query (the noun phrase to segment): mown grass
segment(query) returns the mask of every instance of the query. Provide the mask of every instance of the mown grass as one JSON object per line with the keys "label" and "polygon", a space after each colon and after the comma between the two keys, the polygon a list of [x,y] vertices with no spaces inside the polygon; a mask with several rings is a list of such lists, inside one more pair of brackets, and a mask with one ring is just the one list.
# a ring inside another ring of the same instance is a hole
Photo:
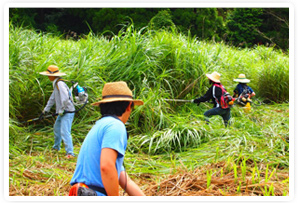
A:
{"label": "mown grass", "polygon": [[[289,113],[287,105],[268,105],[255,110],[249,114],[244,114],[242,109],[233,109],[233,112],[238,113],[239,122],[234,120],[231,127],[223,130],[216,123],[217,119],[213,120],[213,127],[205,125],[206,137],[198,139],[197,147],[189,145],[177,153],[164,145],[160,146],[160,152],[156,155],[142,152],[142,147],[136,140],[142,137],[133,135],[129,140],[125,163],[126,170],[148,195],[227,195],[289,195],[289,145],[288,141],[289,137],[288,127]],[[53,196],[68,195],[69,182],[75,168],[76,160],[65,160],[64,155],[64,148],[58,153],[50,150],[53,143],[53,133],[50,127],[46,131],[37,130],[25,139],[20,141],[26,144],[14,143],[25,148],[10,147],[10,195],[48,195]],[[75,154],[79,152],[81,143],[75,138]],[[202,188],[198,190],[188,185],[198,185]],[[234,126],[243,122],[247,122],[240,127]],[[177,190],[182,186],[186,191]],[[182,176],[188,177],[183,182]],[[72,136],[77,137],[76,131]],[[258,131],[257,127],[263,128]],[[178,184],[176,188],[172,186]],[[253,130],[258,132],[256,135]]]}
{"label": "mown grass", "polygon": [[[68,161],[63,158],[63,153],[55,154],[50,149],[53,144],[53,118],[23,125],[18,122],[38,116],[45,105],[52,91],[52,85],[48,78],[38,74],[51,64],[59,65],[61,71],[67,73],[65,79],[77,81],[88,88],[90,104],[101,97],[101,89],[106,82],[122,80],[127,82],[136,98],[143,100],[145,104],[135,109],[127,125],[130,136],[126,165],[129,172],[138,180],[145,183],[143,188],[150,194],[172,194],[170,193],[153,193],[149,186],[152,182],[157,185],[169,177],[164,174],[172,175],[186,168],[196,173],[197,168],[218,163],[224,163],[224,171],[237,170],[233,177],[238,181],[239,193],[244,192],[241,188],[248,184],[243,180],[238,180],[245,176],[251,177],[254,170],[266,175],[266,166],[270,167],[268,173],[287,173],[289,165],[289,90],[289,56],[271,48],[260,46],[250,49],[238,49],[219,43],[204,42],[180,34],[174,30],[151,31],[146,29],[136,30],[131,26],[126,27],[110,40],[91,34],[77,41],[61,39],[50,34],[43,34],[30,30],[10,26],[9,47],[10,54],[9,103],[9,119],[10,195],[67,195],[68,184],[75,166],[75,161]],[[205,74],[216,70],[222,74],[221,81],[230,93],[236,85],[233,81],[241,72],[251,79],[250,86],[256,91],[256,99],[279,102],[269,105],[253,106],[251,113],[246,113],[240,108],[235,106],[232,110],[231,127],[225,128],[220,117],[213,117],[209,126],[204,123],[203,112],[211,108],[211,104],[205,103],[198,106],[191,103],[182,104],[165,102],[165,98],[193,99],[207,90],[208,84]],[[77,153],[88,131],[100,116],[97,108],[88,104],[83,110],[76,114],[72,129],[73,138]],[[211,188],[214,169],[209,168],[204,171],[204,178],[208,183],[205,188]],[[272,186],[263,186],[256,195],[272,194]],[[284,176],[284,195],[288,195],[288,178]],[[215,194],[233,194],[226,188],[219,188],[223,191]],[[143,177],[149,174],[150,181]],[[40,190],[30,190],[34,188],[40,188]],[[276,183],[282,179],[276,178]],[[280,191],[274,195],[281,195]]]}
{"label": "mown grass", "polygon": [[[289,181],[289,175],[287,170],[263,164],[259,164],[243,157],[232,157],[225,161],[216,162],[191,168],[182,156],[183,154],[176,156],[149,156],[145,154],[138,154],[138,156],[128,153],[126,159],[126,165],[127,171],[134,181],[137,182],[146,195],[158,196],[167,195],[185,195],[183,196],[200,195],[207,196],[212,195],[221,196],[248,195],[275,196],[288,195],[289,191],[288,185]],[[10,196],[67,196],[70,188],[69,183],[73,173],[75,165],[75,160],[65,160],[62,155],[46,150],[43,152],[35,153],[30,155],[23,154],[10,161]],[[190,165],[195,166],[195,164]]]}

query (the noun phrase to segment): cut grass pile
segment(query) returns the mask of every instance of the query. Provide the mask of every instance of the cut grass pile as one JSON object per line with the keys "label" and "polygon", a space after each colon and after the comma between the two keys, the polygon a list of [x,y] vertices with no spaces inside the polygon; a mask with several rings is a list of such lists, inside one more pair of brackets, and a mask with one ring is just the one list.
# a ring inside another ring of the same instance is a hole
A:
{"label": "cut grass pile", "polygon": [[[269,167],[264,164],[257,165],[251,160],[240,160],[239,163],[232,161],[225,161],[217,162],[192,169],[186,166],[181,159],[177,159],[175,165],[170,160],[168,163],[163,155],[156,159],[144,154],[138,154],[136,159],[134,154],[129,154],[126,160],[128,166],[127,170],[132,179],[139,185],[146,195],[153,196],[238,196],[279,196],[288,195],[289,189],[289,175],[287,169]],[[76,159],[70,160],[65,159],[64,155],[53,152],[46,151],[39,153],[21,155],[17,158],[10,160],[10,196],[67,196],[69,192],[70,187],[69,183],[74,171]],[[139,165],[151,165],[151,172],[142,172],[136,173],[133,168],[129,168],[134,164]],[[170,170],[166,173],[159,172],[166,167]]]}
{"label": "cut grass pile", "polygon": [[287,190],[289,178],[289,174],[285,171],[277,173],[275,170],[271,171],[265,169],[264,166],[259,170],[251,164],[247,165],[245,170],[241,167],[236,166],[234,172],[233,167],[224,162],[220,162],[198,168],[192,171],[186,168],[181,169],[175,173],[167,176],[164,179],[157,183],[151,182],[152,185],[145,189],[146,194],[152,196],[281,196],[288,195],[288,190]]}

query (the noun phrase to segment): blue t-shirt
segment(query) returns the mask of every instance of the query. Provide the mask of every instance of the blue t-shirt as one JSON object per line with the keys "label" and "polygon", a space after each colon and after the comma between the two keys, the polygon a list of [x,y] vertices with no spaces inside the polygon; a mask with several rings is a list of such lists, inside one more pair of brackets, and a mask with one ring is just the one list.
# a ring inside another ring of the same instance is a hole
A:
{"label": "blue t-shirt", "polygon": [[253,91],[254,92],[252,89],[252,88],[245,84],[241,83],[239,83],[236,87],[234,91],[236,94],[240,95],[244,90],[245,89],[247,88],[249,92],[250,95]]}
{"label": "blue t-shirt", "polygon": [[[82,145],[78,156],[76,168],[73,176],[70,183],[72,185],[76,183],[85,183],[86,185],[90,185],[104,188],[102,181],[100,169],[100,164],[101,150],[104,148],[110,148],[116,150],[118,154],[116,161],[116,167],[118,174],[118,179],[120,176],[120,172],[124,170],[123,163],[126,148],[127,144],[127,132],[124,123],[120,120],[111,116],[107,116],[100,119],[96,123],[89,132],[86,137]],[[100,196],[104,196],[102,193],[96,192]]]}

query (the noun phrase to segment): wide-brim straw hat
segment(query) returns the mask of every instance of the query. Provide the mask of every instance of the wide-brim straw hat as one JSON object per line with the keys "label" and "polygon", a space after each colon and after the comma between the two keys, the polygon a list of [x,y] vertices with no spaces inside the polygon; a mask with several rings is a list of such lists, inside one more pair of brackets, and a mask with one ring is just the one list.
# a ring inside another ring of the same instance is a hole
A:
{"label": "wide-brim straw hat", "polygon": [[220,74],[218,72],[214,71],[214,72],[210,74],[206,74],[207,77],[212,81],[218,83],[220,83]]}
{"label": "wide-brim straw hat", "polygon": [[102,100],[91,104],[94,106],[97,106],[102,103],[116,102],[119,101],[130,101],[134,102],[134,105],[142,105],[144,104],[143,101],[139,100],[134,100],[133,97],[132,92],[127,85],[127,83],[122,81],[118,81],[120,82],[114,82],[106,83],[103,88],[102,93]]}
{"label": "wide-brim straw hat", "polygon": [[60,72],[58,67],[54,65],[50,65],[49,67],[48,65],[47,71],[41,72],[40,73],[41,75],[52,76],[63,76],[67,74]]}
{"label": "wide-brim straw hat", "polygon": [[234,79],[235,82],[245,83],[249,83],[250,81],[250,80],[246,78],[245,74],[240,74],[239,73],[238,78]]}

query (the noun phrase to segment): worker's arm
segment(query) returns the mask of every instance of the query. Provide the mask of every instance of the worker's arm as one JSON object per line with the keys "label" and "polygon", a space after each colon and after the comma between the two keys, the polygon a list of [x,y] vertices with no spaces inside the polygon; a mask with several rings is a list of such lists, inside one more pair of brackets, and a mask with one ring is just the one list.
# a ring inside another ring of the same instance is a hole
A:
{"label": "worker's arm", "polygon": [[256,95],[255,92],[253,92],[250,94],[250,98],[255,96]]}
{"label": "worker's arm", "polygon": [[51,107],[55,104],[55,100],[54,91],[53,91],[48,101],[46,106],[43,111],[46,112],[50,112]]}
{"label": "worker's arm", "polygon": [[254,97],[256,95],[252,88],[248,86],[249,94],[250,98]]}
{"label": "worker's arm", "polygon": [[145,196],[145,195],[136,183],[132,180],[129,177],[125,171],[121,171],[120,175],[120,179],[119,182],[121,187],[126,190],[127,194],[130,196]]}
{"label": "worker's arm", "polygon": [[238,90],[235,89],[233,92],[233,96],[234,98],[238,97]]}
{"label": "worker's arm", "polygon": [[103,148],[101,152],[100,163],[100,168],[102,179],[103,184],[108,196],[119,196],[119,184],[117,171],[116,166],[116,161],[118,153],[118,152],[112,149],[108,148]]}
{"label": "worker's arm", "polygon": [[197,99],[194,100],[194,103],[197,103],[209,101],[211,98],[212,100],[212,88],[213,86],[209,88],[205,94],[205,95],[202,96],[197,98]]}

